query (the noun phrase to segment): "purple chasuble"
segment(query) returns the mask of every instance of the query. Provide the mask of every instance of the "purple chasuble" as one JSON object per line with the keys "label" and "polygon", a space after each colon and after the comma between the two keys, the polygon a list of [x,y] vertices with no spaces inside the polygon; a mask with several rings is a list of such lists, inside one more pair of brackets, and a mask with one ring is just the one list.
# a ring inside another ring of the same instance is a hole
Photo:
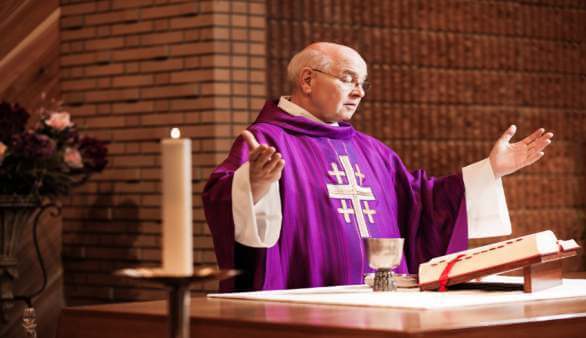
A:
{"label": "purple chasuble", "polygon": [[293,116],[283,111],[273,102],[268,101],[253,124],[248,128],[260,142],[274,147],[281,153],[286,164],[279,183],[283,221],[279,241],[271,248],[252,248],[235,242],[232,212],[231,188],[235,170],[248,160],[248,147],[241,136],[236,140],[227,159],[214,170],[203,192],[205,214],[213,236],[215,251],[220,269],[241,269],[242,275],[221,284],[221,291],[265,290],[299,288],[363,283],[363,274],[372,270],[368,266],[362,237],[405,237],[404,257],[396,273],[417,273],[419,264],[437,256],[467,249],[467,224],[463,182],[461,174],[440,178],[427,177],[422,170],[409,173],[396,153],[383,143],[354,129],[349,123],[343,122],[337,127],[318,123],[302,117]]}

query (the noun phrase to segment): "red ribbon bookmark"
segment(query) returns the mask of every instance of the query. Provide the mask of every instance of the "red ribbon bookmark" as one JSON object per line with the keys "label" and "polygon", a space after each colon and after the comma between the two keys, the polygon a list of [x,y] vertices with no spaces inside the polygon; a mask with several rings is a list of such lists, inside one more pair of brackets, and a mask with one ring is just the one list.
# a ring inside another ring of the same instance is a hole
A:
{"label": "red ribbon bookmark", "polygon": [[439,292],[443,292],[447,291],[448,276],[452,268],[460,259],[461,258],[465,256],[465,254],[460,254],[447,263],[439,278]]}

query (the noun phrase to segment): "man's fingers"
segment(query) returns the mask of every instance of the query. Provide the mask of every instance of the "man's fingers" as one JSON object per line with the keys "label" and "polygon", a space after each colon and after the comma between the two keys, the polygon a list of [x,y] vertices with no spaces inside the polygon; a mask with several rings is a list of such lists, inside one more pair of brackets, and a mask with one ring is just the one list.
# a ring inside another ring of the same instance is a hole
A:
{"label": "man's fingers", "polygon": [[251,151],[259,147],[259,144],[255,137],[251,132],[247,130],[243,130],[241,134],[247,143]]}
{"label": "man's fingers", "polygon": [[264,153],[268,148],[268,146],[262,144],[250,151],[249,156],[249,161],[252,162],[256,162]]}
{"label": "man's fingers", "polygon": [[527,158],[525,166],[531,165],[540,159],[544,156],[544,152],[537,152],[532,154]]}
{"label": "man's fingers", "polygon": [[516,126],[513,124],[503,133],[500,139],[506,142],[509,142],[512,138],[516,132]]}
{"label": "man's fingers", "polygon": [[263,151],[258,160],[262,166],[265,166],[267,162],[268,162],[272,159],[271,158],[276,151],[277,150],[273,147],[266,147]]}
{"label": "man's fingers", "polygon": [[551,144],[551,140],[549,139],[541,139],[536,141],[530,146],[530,150],[533,154],[533,152],[540,152],[544,149],[549,145]]}
{"label": "man's fingers", "polygon": [[261,144],[254,152],[250,157],[249,160],[251,162],[252,166],[259,169],[263,169],[266,164],[270,161],[271,157],[276,151],[274,147],[270,147]]}
{"label": "man's fingers", "polygon": [[275,153],[277,154],[272,155],[269,161],[264,165],[264,169],[269,172],[272,171],[277,164],[281,158],[281,154],[279,153]]}
{"label": "man's fingers", "polygon": [[[543,128],[539,128],[530,135],[523,139],[521,142],[527,145],[531,144],[533,142],[542,136],[545,130]],[[553,134],[549,133],[547,134],[551,134],[553,137]]]}
{"label": "man's fingers", "polygon": [[285,160],[281,159],[277,161],[274,167],[269,173],[270,175],[280,174],[283,169],[285,165]]}

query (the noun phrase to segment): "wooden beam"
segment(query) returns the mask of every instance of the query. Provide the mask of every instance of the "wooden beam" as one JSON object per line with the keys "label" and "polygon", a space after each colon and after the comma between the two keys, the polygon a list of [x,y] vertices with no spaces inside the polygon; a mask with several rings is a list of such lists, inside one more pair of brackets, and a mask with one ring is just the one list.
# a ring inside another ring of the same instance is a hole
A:
{"label": "wooden beam", "polygon": [[19,78],[22,73],[39,61],[39,60],[50,48],[54,48],[55,39],[59,37],[59,26],[60,8],[57,8],[38,26],[23,40],[4,57],[0,61],[0,74],[4,74],[0,80],[0,94],[2,94],[15,80]]}
{"label": "wooden beam", "polygon": [[0,16],[2,19],[0,22],[0,59],[3,58],[23,40],[51,14],[55,9],[59,8],[59,0],[45,0],[41,1],[35,0],[3,0],[0,6]]}

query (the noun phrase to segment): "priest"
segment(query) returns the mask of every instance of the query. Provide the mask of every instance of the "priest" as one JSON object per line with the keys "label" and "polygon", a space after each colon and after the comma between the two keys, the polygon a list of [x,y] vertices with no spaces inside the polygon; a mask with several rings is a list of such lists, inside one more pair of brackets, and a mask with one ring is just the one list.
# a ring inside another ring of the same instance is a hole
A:
{"label": "priest", "polygon": [[369,237],[401,237],[406,240],[401,264],[394,270],[399,273],[417,273],[418,265],[436,256],[466,249],[468,238],[511,234],[511,228],[501,178],[535,162],[542,157],[544,148],[551,143],[552,133],[539,129],[519,142],[509,143],[517,128],[513,125],[498,139],[487,158],[464,168],[456,174],[441,178],[429,177],[423,170],[409,171],[395,152],[383,143],[354,129],[349,122],[368,89],[366,61],[355,50],[339,44],[322,42],[311,44],[292,58],[288,66],[288,77],[292,87],[291,96],[283,96],[277,102],[267,101],[253,124],[236,139],[228,156],[212,173],[203,192],[205,214],[212,234],[218,263],[221,268],[242,270],[240,276],[221,285],[222,291],[262,290],[313,287],[362,283],[364,273],[369,272],[363,239]]}

